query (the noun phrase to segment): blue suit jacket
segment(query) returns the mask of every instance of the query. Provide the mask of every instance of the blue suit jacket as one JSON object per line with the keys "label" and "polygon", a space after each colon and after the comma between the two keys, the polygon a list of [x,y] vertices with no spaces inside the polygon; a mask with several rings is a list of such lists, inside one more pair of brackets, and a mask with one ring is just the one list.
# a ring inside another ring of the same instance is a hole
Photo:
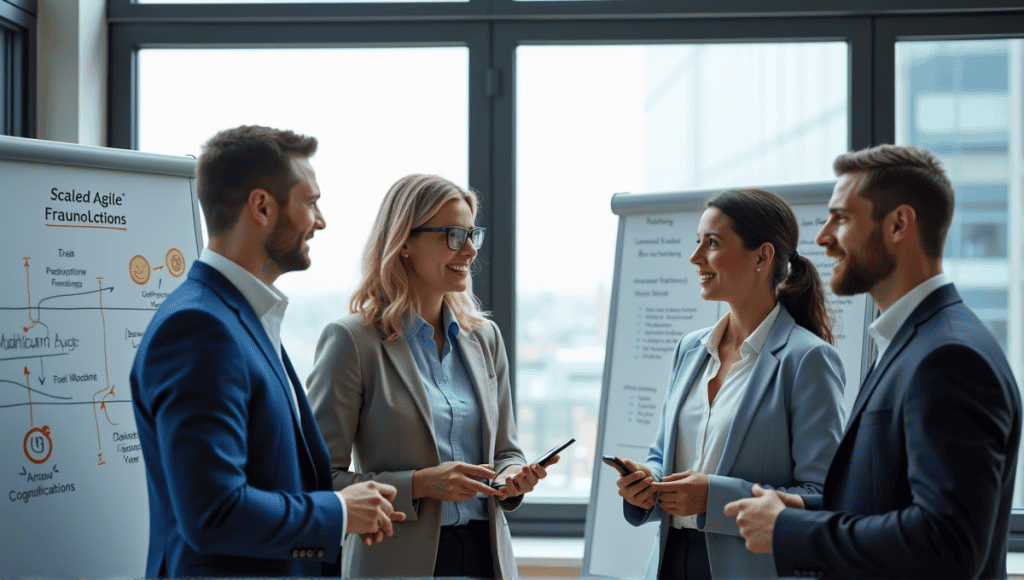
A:
{"label": "blue suit jacket", "polygon": [[[801,495],[820,493],[830,460],[839,443],[844,419],[843,397],[844,369],[837,350],[794,322],[793,318],[783,306],[756,360],[739,411],[735,417],[717,468],[711,473],[706,514],[698,516],[698,526],[705,532],[712,573],[715,578],[775,578],[775,567],[770,555],[752,554],[746,548],[735,521],[722,513],[725,503],[750,496],[753,484]],[[656,439],[650,449],[646,463],[658,480],[669,474],[685,471],[686,467],[674,466],[679,410],[710,354],[702,341],[714,328],[705,329],[684,337],[677,347],[670,382]],[[671,515],[657,507],[645,511],[623,501],[626,519],[635,526],[660,517],[658,540],[645,575],[655,578],[664,549]]]}
{"label": "blue suit jacket", "polygon": [[846,433],[830,467],[822,496],[808,499],[807,507],[823,511],[785,509],[777,520],[773,539],[775,564],[782,575],[818,574],[830,577],[872,578],[1005,578],[1008,529],[1021,429],[1021,405],[1017,387],[1002,350],[988,329],[962,302],[952,283],[934,290],[907,319],[860,390]]}
{"label": "blue suit jacket", "polygon": [[342,504],[333,492],[328,452],[300,387],[296,388],[301,414],[301,433],[295,415],[291,389],[301,386],[285,354],[284,368],[259,320],[240,292],[216,270],[199,261],[194,263],[185,282],[166,299],[151,322],[138,349],[130,375],[138,431],[146,466],[150,512],[150,537],[146,576],[319,576],[322,562],[333,563],[339,556],[344,514]]}

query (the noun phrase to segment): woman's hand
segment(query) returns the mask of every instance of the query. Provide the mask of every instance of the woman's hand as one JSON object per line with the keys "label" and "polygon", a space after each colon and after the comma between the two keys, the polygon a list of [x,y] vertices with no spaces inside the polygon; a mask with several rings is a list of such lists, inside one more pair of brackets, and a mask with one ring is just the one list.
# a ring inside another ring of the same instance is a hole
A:
{"label": "woman's hand", "polygon": [[427,497],[452,502],[465,501],[478,494],[491,495],[498,495],[497,491],[482,482],[482,479],[488,479],[496,477],[491,464],[475,465],[454,461],[448,461],[437,466],[414,471],[412,479],[412,500]]}
{"label": "woman's hand", "polygon": [[688,470],[681,473],[672,474],[651,485],[658,493],[658,503],[664,511],[677,516],[687,516],[705,513],[707,509],[707,503],[709,484],[709,477],[704,473]]}
{"label": "woman's hand", "polygon": [[[495,478],[495,482],[504,484],[498,490],[497,500],[502,500],[523,495],[533,490],[536,484],[547,475],[545,467],[538,464],[513,466],[504,471]],[[560,456],[556,455],[546,463],[550,466],[558,462]]]}
{"label": "woman's hand", "polygon": [[619,495],[625,499],[628,503],[646,510],[652,509],[657,501],[657,494],[653,486],[653,475],[650,469],[645,465],[637,463],[629,459],[623,458],[622,460],[631,472],[618,478],[617,482]]}

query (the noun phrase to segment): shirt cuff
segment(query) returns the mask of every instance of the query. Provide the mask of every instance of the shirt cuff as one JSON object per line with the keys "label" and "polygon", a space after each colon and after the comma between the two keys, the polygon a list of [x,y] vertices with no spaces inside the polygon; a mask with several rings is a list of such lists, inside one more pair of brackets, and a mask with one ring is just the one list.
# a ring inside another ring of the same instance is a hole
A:
{"label": "shirt cuff", "polygon": [[341,504],[342,510],[342,516],[341,537],[340,542],[343,546],[347,531],[347,507],[344,498],[341,493],[336,491],[335,493]]}

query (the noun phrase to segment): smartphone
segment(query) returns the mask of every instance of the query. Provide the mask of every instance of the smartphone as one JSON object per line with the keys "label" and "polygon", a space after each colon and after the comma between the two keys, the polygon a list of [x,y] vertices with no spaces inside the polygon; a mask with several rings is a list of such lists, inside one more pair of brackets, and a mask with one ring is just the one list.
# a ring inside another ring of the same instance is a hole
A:
{"label": "smartphone", "polygon": [[[570,438],[567,442],[557,445],[543,454],[538,459],[531,463],[531,465],[535,463],[545,467],[551,459],[576,441],[575,438]],[[492,481],[489,484],[491,488],[498,489],[504,485]]]}
{"label": "smartphone", "polygon": [[616,457],[607,455],[602,456],[602,461],[608,465],[615,468],[619,472],[620,476],[624,476],[629,474],[633,472],[620,460]]}

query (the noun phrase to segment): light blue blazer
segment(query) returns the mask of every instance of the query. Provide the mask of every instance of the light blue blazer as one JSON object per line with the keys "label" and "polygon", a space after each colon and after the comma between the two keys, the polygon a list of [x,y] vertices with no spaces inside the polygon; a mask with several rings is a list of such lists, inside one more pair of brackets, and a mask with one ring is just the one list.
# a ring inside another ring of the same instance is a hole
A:
{"label": "light blue blazer", "polygon": [[[752,484],[803,495],[821,493],[828,467],[841,439],[845,415],[843,402],[844,370],[837,350],[798,324],[783,306],[756,360],[739,409],[716,469],[710,475],[707,512],[698,516],[698,528],[705,533],[712,574],[715,579],[777,577],[772,554],[749,553],[734,519],[724,516],[723,509],[728,502],[751,496]],[[685,471],[685,467],[674,465],[679,411],[694,382],[710,355],[703,341],[712,332],[713,327],[691,333],[682,339],[675,350],[673,367],[657,436],[650,448],[646,463],[657,481],[669,474]],[[626,520],[636,526],[658,518],[661,522],[655,547],[646,572],[647,578],[656,578],[672,516],[658,506],[646,511],[623,501]]]}

